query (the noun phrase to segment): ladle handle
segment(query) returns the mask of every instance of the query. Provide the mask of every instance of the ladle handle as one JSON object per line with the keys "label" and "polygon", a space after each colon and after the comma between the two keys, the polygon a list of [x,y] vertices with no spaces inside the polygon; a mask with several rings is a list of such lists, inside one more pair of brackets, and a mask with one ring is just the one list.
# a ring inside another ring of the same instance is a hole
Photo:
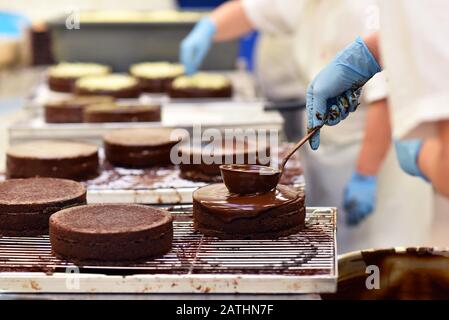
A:
{"label": "ladle handle", "polygon": [[306,142],[318,131],[322,128],[322,126],[318,126],[313,129],[298,142],[289,152],[284,158],[282,162],[280,167],[280,171],[283,172],[285,166],[290,157]]}

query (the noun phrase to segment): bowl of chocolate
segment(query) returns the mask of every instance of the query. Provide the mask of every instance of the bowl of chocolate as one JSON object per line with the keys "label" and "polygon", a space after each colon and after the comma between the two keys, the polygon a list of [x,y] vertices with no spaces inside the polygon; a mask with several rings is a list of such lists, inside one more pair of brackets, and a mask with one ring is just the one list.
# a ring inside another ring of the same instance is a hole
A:
{"label": "bowl of chocolate", "polygon": [[223,181],[229,191],[232,193],[244,195],[249,194],[265,193],[273,189],[277,186],[282,172],[278,169],[266,166],[258,165],[246,165],[232,164],[230,165],[221,165],[220,168]]}

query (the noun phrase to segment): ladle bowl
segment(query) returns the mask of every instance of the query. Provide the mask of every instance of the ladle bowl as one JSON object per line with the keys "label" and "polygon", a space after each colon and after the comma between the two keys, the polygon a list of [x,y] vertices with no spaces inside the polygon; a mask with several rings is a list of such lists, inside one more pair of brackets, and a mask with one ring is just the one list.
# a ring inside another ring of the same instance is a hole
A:
{"label": "ladle bowl", "polygon": [[267,166],[247,164],[237,164],[221,165],[220,169],[223,180],[228,190],[232,193],[243,195],[264,193],[276,188],[287,162],[292,155],[322,127],[316,127],[308,132],[302,139],[289,150],[288,154],[284,158],[278,169]]}
{"label": "ladle bowl", "polygon": [[220,166],[221,173],[224,183],[229,191],[232,193],[243,195],[265,193],[275,188],[279,181],[281,174],[280,170],[268,166],[245,164],[229,164]]}

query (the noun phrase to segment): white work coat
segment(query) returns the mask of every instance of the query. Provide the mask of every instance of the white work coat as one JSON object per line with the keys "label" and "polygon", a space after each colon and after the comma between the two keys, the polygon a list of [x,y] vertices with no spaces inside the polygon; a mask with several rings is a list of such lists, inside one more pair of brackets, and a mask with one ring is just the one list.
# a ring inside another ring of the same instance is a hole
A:
{"label": "white work coat", "polygon": [[[381,20],[380,27],[382,57],[389,80],[391,113],[395,138],[424,138],[436,135],[435,122],[449,118],[449,2],[445,0],[431,0],[427,1],[415,0],[382,0],[380,4],[380,14]],[[449,247],[449,200],[441,195],[435,195],[435,209],[433,222],[431,246]]]}
{"label": "white work coat", "polygon": [[[385,82],[380,74],[366,85],[362,103],[358,111],[352,114],[340,125],[333,127],[326,127],[321,130],[321,145],[317,151],[311,151],[308,146],[302,149],[302,158],[305,168],[307,202],[308,206],[334,206],[339,208],[338,227],[338,241],[339,253],[375,247],[382,247],[398,245],[420,245],[427,240],[431,206],[431,189],[423,183],[405,175],[400,169],[393,153],[390,152],[378,176],[378,188],[376,210],[359,227],[347,227],[342,206],[344,188],[355,168],[355,164],[363,137],[366,104],[385,98],[387,94]],[[372,12],[374,1],[346,0],[243,0],[245,11],[254,26],[263,32],[280,33],[286,32],[294,35],[294,59],[291,63],[291,67],[296,69],[304,83],[309,83],[314,77],[336,54],[357,36],[370,32],[371,23],[365,16]],[[274,68],[278,62],[272,61]],[[305,126],[305,122],[297,124]]]}

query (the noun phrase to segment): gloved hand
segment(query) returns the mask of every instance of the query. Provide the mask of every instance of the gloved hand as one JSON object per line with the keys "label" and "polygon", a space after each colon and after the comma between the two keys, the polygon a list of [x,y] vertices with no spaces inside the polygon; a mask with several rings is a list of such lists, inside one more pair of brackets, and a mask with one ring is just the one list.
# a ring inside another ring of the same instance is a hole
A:
{"label": "gloved hand", "polygon": [[189,34],[182,42],[180,48],[180,62],[184,65],[186,74],[190,75],[196,72],[202,61],[206,55],[213,41],[213,37],[216,31],[216,27],[213,21],[209,17],[205,17],[200,20]]}
{"label": "gloved hand", "polygon": [[375,207],[376,198],[377,182],[376,176],[365,176],[355,172],[350,180],[347,184],[344,193],[344,207],[346,211],[346,221],[348,225],[356,225],[359,223],[373,211]]}
{"label": "gloved hand", "polygon": [[[359,36],[354,42],[340,52],[331,63],[326,66],[315,78],[308,87],[307,96],[308,129],[310,130],[324,124],[331,125],[335,125],[348,116],[350,112],[355,111],[357,106],[360,95],[360,88],[372,77],[377,73],[381,71],[381,68],[371,53],[362,39]],[[320,142],[319,131],[310,140],[310,145],[314,151],[319,147]]]}
{"label": "gloved hand", "polygon": [[413,140],[395,140],[394,143],[397,157],[402,170],[410,175],[420,177],[429,182],[428,178],[423,174],[418,166],[418,157],[423,143],[422,140],[417,139]]}

